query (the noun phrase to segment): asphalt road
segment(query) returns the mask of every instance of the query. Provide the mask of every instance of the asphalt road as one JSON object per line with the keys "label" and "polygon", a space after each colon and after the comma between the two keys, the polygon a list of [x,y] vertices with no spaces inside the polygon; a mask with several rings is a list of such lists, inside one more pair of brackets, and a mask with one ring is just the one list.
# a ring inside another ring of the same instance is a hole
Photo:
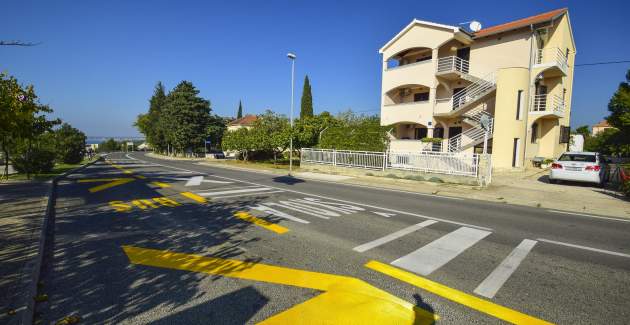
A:
{"label": "asphalt road", "polygon": [[129,155],[118,153],[59,182],[54,231],[45,263],[43,292],[49,294],[49,301],[38,308],[44,323],[52,322],[77,314],[84,323],[182,323],[233,324],[266,322],[277,323],[401,323],[474,324],[553,322],[563,324],[626,324],[630,318],[630,222],[594,216],[562,214],[541,209],[356,186],[211,167],[187,161],[158,160],[136,153]]}

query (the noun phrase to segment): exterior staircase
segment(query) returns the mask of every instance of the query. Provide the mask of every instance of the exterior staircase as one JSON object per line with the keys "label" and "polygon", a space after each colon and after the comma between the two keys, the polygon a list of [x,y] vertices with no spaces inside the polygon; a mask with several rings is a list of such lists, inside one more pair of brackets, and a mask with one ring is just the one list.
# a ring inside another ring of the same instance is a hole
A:
{"label": "exterior staircase", "polygon": [[490,113],[482,109],[475,109],[465,113],[463,121],[472,126],[472,127],[455,136],[448,139],[448,152],[458,152],[479,144],[483,142],[486,131],[481,127],[481,120],[485,118],[488,122],[488,139],[492,138],[493,130],[493,125],[494,119]]}
{"label": "exterior staircase", "polygon": [[462,78],[471,81],[471,84],[453,96],[452,111],[448,114],[453,116],[458,115],[470,108],[473,107],[473,104],[484,98],[496,90],[495,73],[491,73],[482,78],[474,77],[470,75],[462,76]]}

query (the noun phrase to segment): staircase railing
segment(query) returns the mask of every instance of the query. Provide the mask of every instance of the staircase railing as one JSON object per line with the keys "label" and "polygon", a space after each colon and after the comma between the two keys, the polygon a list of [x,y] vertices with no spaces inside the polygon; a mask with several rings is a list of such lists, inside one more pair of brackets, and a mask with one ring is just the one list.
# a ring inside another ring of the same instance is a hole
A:
{"label": "staircase railing", "polygon": [[453,96],[453,110],[454,110],[465,104],[474,100],[483,95],[496,86],[495,72],[491,72],[483,78],[482,78],[477,82],[472,83],[465,88],[461,90]]}
{"label": "staircase railing", "polygon": [[[479,123],[475,126],[466,130],[459,134],[453,137],[450,137],[448,141],[448,152],[455,152],[460,151],[469,144],[478,142],[481,140],[483,140],[486,133],[487,132],[489,136],[493,134],[493,126],[494,118],[490,114],[485,111],[483,111],[466,117]],[[488,131],[484,130],[481,125],[481,121],[484,115],[487,119],[488,123]]]}

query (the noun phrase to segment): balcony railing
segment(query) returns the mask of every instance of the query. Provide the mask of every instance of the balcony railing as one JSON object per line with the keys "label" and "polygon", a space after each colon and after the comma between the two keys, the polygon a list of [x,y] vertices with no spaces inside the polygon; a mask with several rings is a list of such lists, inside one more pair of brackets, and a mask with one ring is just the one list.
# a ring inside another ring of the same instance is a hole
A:
{"label": "balcony railing", "polygon": [[534,96],[534,99],[531,111],[534,112],[544,112],[559,113],[563,113],[565,108],[564,100],[560,96],[556,95],[540,94]]}
{"label": "balcony railing", "polygon": [[430,59],[429,59],[421,61],[408,63],[407,64],[403,64],[392,67],[387,67],[385,71],[392,70],[408,67],[420,65],[424,64],[429,63],[433,60]]}
{"label": "balcony railing", "polygon": [[566,55],[560,48],[555,47],[551,48],[539,49],[537,53],[536,60],[536,64],[541,65],[558,65],[564,72],[568,67],[568,63]]}
{"label": "balcony railing", "polygon": [[440,58],[438,60],[437,72],[439,73],[456,71],[464,73],[468,73],[469,69],[469,61],[460,58],[455,56],[446,57]]}

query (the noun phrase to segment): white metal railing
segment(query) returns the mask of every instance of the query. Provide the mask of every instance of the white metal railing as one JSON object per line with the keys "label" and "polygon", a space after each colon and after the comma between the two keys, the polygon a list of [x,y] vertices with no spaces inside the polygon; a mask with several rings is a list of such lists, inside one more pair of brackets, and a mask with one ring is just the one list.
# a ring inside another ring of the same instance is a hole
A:
{"label": "white metal railing", "polygon": [[430,151],[412,152],[397,152],[393,151],[383,152],[355,151],[303,148],[301,151],[301,161],[305,163],[321,164],[344,167],[385,170],[391,169],[398,170],[418,171],[423,172],[476,177],[478,175],[479,159],[479,154],[467,154],[447,152],[434,152]]}
{"label": "white metal railing", "polygon": [[480,78],[479,81],[472,83],[465,88],[453,95],[453,110],[454,110],[470,102],[475,100],[479,97],[483,95],[495,87],[495,76],[494,72],[487,74],[484,78]]}
{"label": "white metal railing", "polygon": [[566,54],[560,48],[556,47],[548,48],[538,49],[536,59],[536,64],[557,64],[562,70],[566,70],[568,67],[568,62]]}
{"label": "white metal railing", "polygon": [[533,105],[531,107],[531,112],[546,112],[563,113],[565,106],[564,101],[561,96],[556,95],[544,94],[534,95],[533,101]]}
{"label": "white metal railing", "polygon": [[443,57],[438,59],[437,71],[438,73],[445,72],[456,71],[464,73],[468,73],[469,69],[469,61],[463,59],[456,56],[449,56],[447,57]]}
{"label": "white metal railing", "polygon": [[429,100],[423,100],[421,101],[415,101],[396,103],[386,104],[382,105],[386,107],[395,106],[400,106],[418,104],[429,103]]}

